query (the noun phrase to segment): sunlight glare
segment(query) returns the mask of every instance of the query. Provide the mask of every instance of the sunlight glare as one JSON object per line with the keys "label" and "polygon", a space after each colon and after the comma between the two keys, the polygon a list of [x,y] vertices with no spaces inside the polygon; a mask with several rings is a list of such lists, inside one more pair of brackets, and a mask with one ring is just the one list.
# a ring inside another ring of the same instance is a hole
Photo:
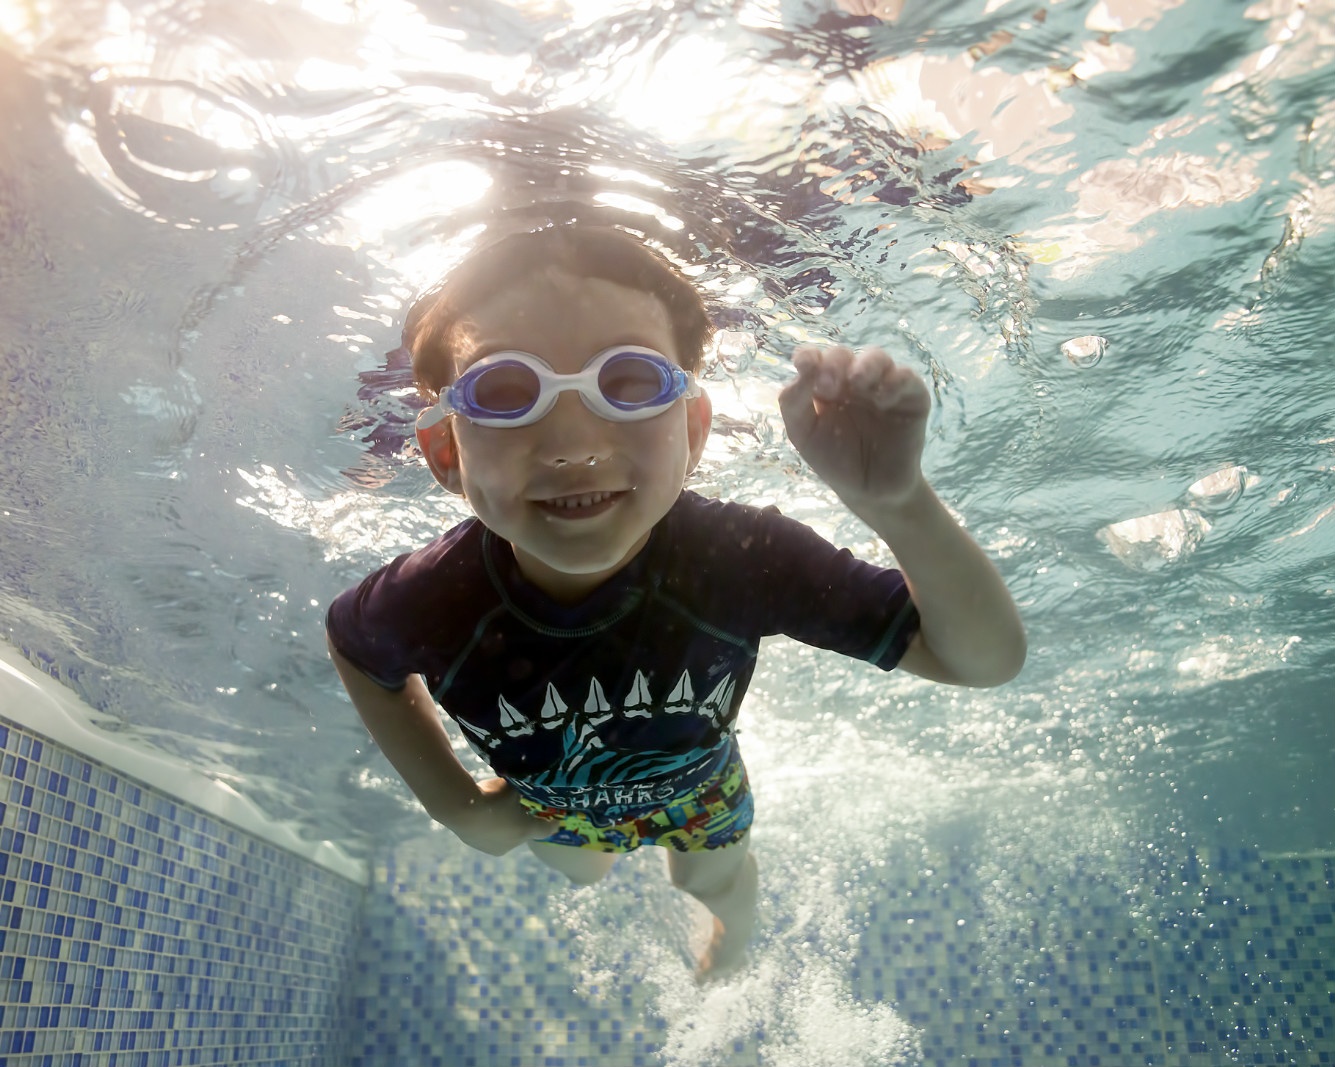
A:
{"label": "sunlight glare", "polygon": [[669,188],[664,182],[637,171],[608,165],[590,164],[587,169],[589,174],[598,177],[606,178],[614,182],[629,182],[659,189]]}
{"label": "sunlight glare", "polygon": [[401,284],[407,287],[409,292],[420,292],[436,283],[474,250],[478,238],[487,228],[479,224],[468,228],[447,240],[429,242],[407,254],[399,254],[391,247],[383,246],[371,248],[368,253],[370,258],[392,269]]}
{"label": "sunlight glare", "polygon": [[342,25],[349,25],[356,21],[357,5],[349,0],[302,0],[300,6],[301,10],[331,23]]}
{"label": "sunlight glare", "polygon": [[307,0],[304,9],[328,21],[341,24],[357,21],[363,42],[354,54],[339,62],[313,55],[301,64],[293,81],[299,86],[312,91],[360,89],[405,89],[405,76],[417,73],[440,74],[473,78],[502,95],[514,91],[529,71],[531,59],[525,54],[506,56],[468,47],[468,34],[432,23],[417,6],[406,3],[383,2],[364,9],[341,0]]}
{"label": "sunlight glare", "polygon": [[336,242],[355,248],[364,244],[380,245],[387,235],[397,230],[410,229],[424,218],[448,215],[480,199],[492,185],[492,177],[479,166],[461,161],[448,160],[428,164],[394,176],[348,202],[341,211],[342,223]]}
{"label": "sunlight glare", "polygon": [[24,48],[31,48],[35,43],[39,26],[49,18],[50,12],[33,0],[0,0],[0,36]]}
{"label": "sunlight glare", "polygon": [[803,101],[810,90],[810,77],[806,72],[756,68],[746,57],[733,55],[725,41],[688,35],[671,47],[645,73],[614,87],[613,107],[623,120],[673,143],[696,140],[730,140],[751,145],[782,129],[785,114]]}
{"label": "sunlight glare", "polygon": [[303,532],[323,547],[325,562],[361,555],[391,556],[416,540],[422,531],[440,523],[439,511],[415,505],[402,505],[388,512],[375,493],[351,490],[320,498],[307,496],[287,471],[283,476],[272,465],[262,464],[253,470],[237,468],[235,473],[252,492],[239,492],[234,499],[237,505],[264,517],[283,528]]}
{"label": "sunlight glare", "polygon": [[601,193],[594,196],[595,202],[609,207],[653,216],[662,225],[673,230],[680,230],[684,228],[684,223],[681,219],[666,212],[658,205],[650,201],[625,194],[615,193]]}

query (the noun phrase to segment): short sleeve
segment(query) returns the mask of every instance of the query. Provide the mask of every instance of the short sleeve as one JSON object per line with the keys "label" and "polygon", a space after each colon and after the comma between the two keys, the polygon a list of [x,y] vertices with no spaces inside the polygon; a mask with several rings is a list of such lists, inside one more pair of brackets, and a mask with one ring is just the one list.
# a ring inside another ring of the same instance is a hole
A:
{"label": "short sleeve", "polygon": [[394,620],[402,619],[402,605],[397,603],[396,592],[401,586],[394,579],[407,557],[400,557],[388,566],[374,573],[355,586],[341,593],[331,604],[326,617],[326,632],[332,647],[380,686],[393,690],[401,689],[413,671],[411,654]]}
{"label": "short sleeve", "polygon": [[450,610],[450,599],[468,586],[460,577],[457,560],[467,554],[452,551],[472,534],[473,520],[468,520],[423,548],[401,556],[335,598],[326,615],[326,631],[332,647],[375,682],[388,689],[399,690],[412,674],[429,674],[438,662],[440,641],[456,612]]}
{"label": "short sleeve", "polygon": [[759,606],[767,634],[781,633],[811,645],[860,659],[887,670],[896,666],[919,628],[918,614],[902,571],[875,566],[832,544],[805,525],[782,515],[775,507],[759,510],[752,558],[750,595]]}

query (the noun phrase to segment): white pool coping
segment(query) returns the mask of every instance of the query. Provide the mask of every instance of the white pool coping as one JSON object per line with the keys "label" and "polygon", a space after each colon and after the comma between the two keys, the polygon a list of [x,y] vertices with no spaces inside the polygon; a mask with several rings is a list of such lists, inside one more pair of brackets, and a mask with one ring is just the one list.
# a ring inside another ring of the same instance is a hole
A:
{"label": "white pool coping", "polygon": [[230,786],[170,755],[139,748],[98,727],[98,720],[119,721],[95,711],[66,687],[32,666],[16,648],[0,639],[0,716],[175,798],[178,802],[198,809],[338,875],[364,886],[369,882],[368,864],[347,854],[333,841],[309,841],[301,837],[294,825],[270,819],[258,806]]}

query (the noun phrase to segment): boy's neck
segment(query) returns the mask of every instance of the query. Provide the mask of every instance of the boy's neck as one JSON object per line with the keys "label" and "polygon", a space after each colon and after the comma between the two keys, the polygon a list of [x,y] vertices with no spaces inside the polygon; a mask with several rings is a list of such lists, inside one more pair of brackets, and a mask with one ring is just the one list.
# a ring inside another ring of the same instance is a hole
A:
{"label": "boy's neck", "polygon": [[555,601],[565,605],[577,604],[585,599],[601,586],[630,564],[647,543],[652,533],[650,529],[637,541],[621,560],[610,567],[600,571],[588,573],[570,573],[557,570],[530,555],[511,543],[511,548],[518,568],[524,579]]}

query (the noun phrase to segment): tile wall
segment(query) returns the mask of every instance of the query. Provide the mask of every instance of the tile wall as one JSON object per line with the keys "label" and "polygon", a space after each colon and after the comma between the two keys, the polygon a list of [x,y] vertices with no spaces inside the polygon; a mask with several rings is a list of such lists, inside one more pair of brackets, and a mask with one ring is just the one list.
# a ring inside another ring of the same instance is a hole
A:
{"label": "tile wall", "polygon": [[[1317,1066],[1335,1062],[1335,856],[1266,857],[1253,851],[1188,852],[1179,861],[1150,863],[1122,879],[1106,875],[1101,857],[1056,880],[1039,865],[1007,873],[1009,904],[1000,914],[991,898],[993,874],[972,869],[966,857],[943,857],[931,872],[897,871],[849,929],[858,942],[851,969],[838,975],[853,1006],[887,1006],[914,1031],[916,1052],[896,1062],[955,1067],[1216,1067],[1227,1064]],[[636,933],[606,958],[601,988],[591,988],[565,915],[572,893],[630,894],[647,874],[617,876],[593,889],[573,890],[525,856],[494,859],[470,854],[439,833],[385,855],[373,876],[350,1008],[355,1021],[349,1067],[659,1067],[670,1027],[633,957]],[[727,1041],[690,1067],[819,1064],[822,1041],[762,1019],[746,1036]],[[718,1012],[755,1012],[755,989],[740,993],[719,991]],[[786,1013],[782,976],[767,1008]],[[843,1062],[837,1067],[887,1067],[887,1062]],[[771,883],[762,891],[782,895],[786,887]],[[693,1010],[708,1012],[703,993]]]}
{"label": "tile wall", "polygon": [[[523,853],[492,860],[432,828],[379,856],[370,877],[282,846],[193,787],[162,785],[83,753],[42,709],[43,731],[8,716],[12,701],[0,706],[0,1067],[163,1067],[180,1064],[270,1064],[283,1067],[705,1067],[818,1067],[855,1019],[889,1011],[913,1033],[912,1052],[866,1063],[833,1054],[836,1067],[886,1067],[890,1062],[959,1067],[1216,1067],[1225,1064],[1335,1065],[1335,858],[1325,855],[1276,856],[1203,848],[1110,871],[1103,856],[1055,873],[1036,863],[1006,870],[1006,906],[998,908],[995,873],[972,868],[967,852],[941,857],[931,870],[891,869],[848,922],[829,1033],[797,1034],[785,975],[757,994],[761,983],[676,994],[677,1013],[747,1024],[691,1060],[691,1019],[664,1017],[664,989],[647,980],[641,959],[645,931],[670,928],[679,902],[644,888],[662,883],[653,854],[633,858],[597,888],[574,890]],[[792,890],[773,877],[762,887],[773,905]],[[572,909],[591,910],[603,927],[572,921]]]}
{"label": "tile wall", "polygon": [[0,1067],[165,1067],[180,1064],[271,1064],[286,1067],[340,1067],[345,981],[360,918],[364,886],[0,716]]}

